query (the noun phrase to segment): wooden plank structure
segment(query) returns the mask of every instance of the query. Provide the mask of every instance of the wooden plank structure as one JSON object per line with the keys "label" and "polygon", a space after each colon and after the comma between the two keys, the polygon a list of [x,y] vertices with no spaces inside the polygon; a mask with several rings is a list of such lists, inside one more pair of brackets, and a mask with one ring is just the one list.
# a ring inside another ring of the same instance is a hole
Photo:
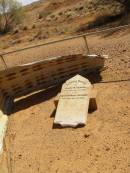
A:
{"label": "wooden plank structure", "polygon": [[45,89],[48,87],[53,86],[59,84],[76,75],[77,74],[85,75],[91,72],[104,67],[104,64],[105,58],[104,58],[100,56],[93,57],[89,57],[86,55],[79,54],[75,55],[72,55],[60,57],[52,58],[37,62],[11,68],[7,70],[3,71],[0,72],[0,91],[3,95],[5,97],[12,97],[14,98],[19,97],[40,89]]}

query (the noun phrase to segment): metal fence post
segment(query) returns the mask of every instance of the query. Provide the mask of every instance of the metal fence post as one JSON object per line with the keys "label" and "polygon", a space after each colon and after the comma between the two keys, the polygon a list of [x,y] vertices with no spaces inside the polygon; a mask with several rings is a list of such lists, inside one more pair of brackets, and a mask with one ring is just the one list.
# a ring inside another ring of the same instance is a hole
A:
{"label": "metal fence post", "polygon": [[7,65],[2,55],[0,55],[1,58],[4,64],[6,70],[7,69],[8,69]]}
{"label": "metal fence post", "polygon": [[88,53],[90,54],[90,52],[87,40],[85,34],[83,37],[85,42]]}

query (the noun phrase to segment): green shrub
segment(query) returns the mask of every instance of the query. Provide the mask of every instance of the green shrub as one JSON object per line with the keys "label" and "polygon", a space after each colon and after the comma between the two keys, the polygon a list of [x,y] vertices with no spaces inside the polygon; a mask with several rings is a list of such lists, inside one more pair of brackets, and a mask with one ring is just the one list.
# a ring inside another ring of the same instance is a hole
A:
{"label": "green shrub", "polygon": [[22,7],[20,3],[16,0],[0,0],[0,33],[5,33],[9,31],[15,27],[15,26],[21,22],[21,18],[22,19],[24,14],[23,13]]}

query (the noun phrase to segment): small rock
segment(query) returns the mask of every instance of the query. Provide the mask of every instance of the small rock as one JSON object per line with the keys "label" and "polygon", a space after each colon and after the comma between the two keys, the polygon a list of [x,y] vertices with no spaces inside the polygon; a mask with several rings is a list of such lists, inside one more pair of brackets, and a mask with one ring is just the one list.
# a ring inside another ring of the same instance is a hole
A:
{"label": "small rock", "polygon": [[90,134],[86,134],[85,133],[84,138],[89,138],[90,136]]}
{"label": "small rock", "polygon": [[20,160],[22,156],[22,155],[20,153],[18,156]]}
{"label": "small rock", "polygon": [[106,147],[106,151],[109,151],[111,149],[108,147]]}

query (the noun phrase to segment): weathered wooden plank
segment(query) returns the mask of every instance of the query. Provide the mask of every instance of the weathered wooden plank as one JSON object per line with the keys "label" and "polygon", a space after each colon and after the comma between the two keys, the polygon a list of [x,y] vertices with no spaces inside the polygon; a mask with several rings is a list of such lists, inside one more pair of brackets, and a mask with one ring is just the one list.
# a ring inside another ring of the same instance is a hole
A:
{"label": "weathered wooden plank", "polygon": [[72,55],[54,58],[52,58],[42,61],[28,64],[8,69],[8,70],[1,72],[0,73],[0,89],[9,96],[19,97],[23,95],[28,94],[34,91],[45,88],[61,83],[77,74],[87,74],[91,71],[93,71],[98,68],[99,69],[103,67],[105,59],[97,56],[95,57],[89,57],[86,55],[79,54],[75,55]]}

